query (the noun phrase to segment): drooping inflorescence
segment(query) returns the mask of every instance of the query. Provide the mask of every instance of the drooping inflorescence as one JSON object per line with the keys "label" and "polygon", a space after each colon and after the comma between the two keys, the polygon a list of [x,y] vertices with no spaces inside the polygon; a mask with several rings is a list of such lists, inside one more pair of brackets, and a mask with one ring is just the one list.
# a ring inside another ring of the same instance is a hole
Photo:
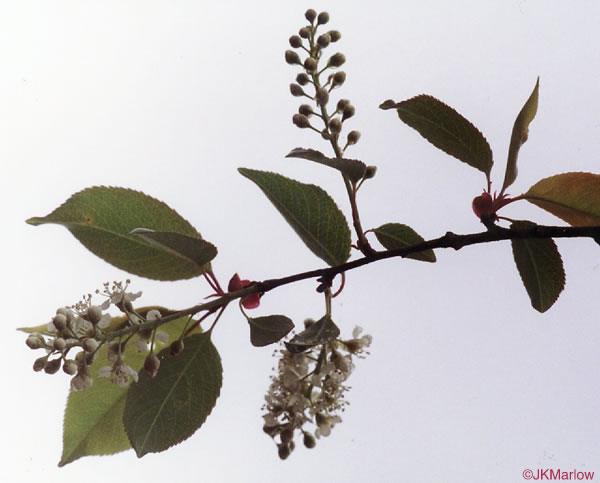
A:
{"label": "drooping inflorescence", "polygon": [[[362,329],[356,326],[350,340],[337,339],[327,343],[313,347],[303,353],[293,353],[286,349],[277,350],[279,357],[277,374],[271,378],[272,382],[265,398],[264,431],[275,440],[280,458],[285,460],[295,448],[294,437],[296,433],[301,433],[304,445],[308,448],[315,448],[317,438],[329,436],[332,428],[342,420],[340,414],[349,403],[344,397],[349,388],[344,384],[354,369],[353,356],[364,357],[373,339],[370,335],[361,335]],[[309,327],[314,321],[308,319],[304,324]],[[312,431],[307,428],[310,424],[316,428]]]}

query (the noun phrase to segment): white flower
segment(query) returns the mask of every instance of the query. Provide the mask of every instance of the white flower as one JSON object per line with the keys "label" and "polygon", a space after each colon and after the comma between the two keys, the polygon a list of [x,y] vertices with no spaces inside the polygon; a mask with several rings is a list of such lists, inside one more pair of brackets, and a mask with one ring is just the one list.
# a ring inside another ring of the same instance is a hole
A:
{"label": "white flower", "polygon": [[103,366],[98,371],[98,377],[107,377],[114,383],[122,387],[127,387],[130,383],[130,377],[136,382],[138,381],[138,373],[131,367],[125,364],[122,357],[115,362],[113,366]]}

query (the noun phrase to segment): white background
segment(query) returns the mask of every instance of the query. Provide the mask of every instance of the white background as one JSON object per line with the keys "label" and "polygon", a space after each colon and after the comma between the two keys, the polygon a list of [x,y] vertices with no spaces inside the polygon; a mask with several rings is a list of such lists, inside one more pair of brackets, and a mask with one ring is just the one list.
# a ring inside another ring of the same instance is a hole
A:
{"label": "white background", "polygon": [[[241,166],[273,171],[325,187],[349,215],[339,174],[305,161],[283,158],[295,146],[329,149],[316,134],[290,124],[299,103],[287,90],[298,70],[283,62],[288,38],[304,24],[303,12],[310,7],[331,12],[330,28],[341,30],[343,39],[328,50],[346,53],[348,79],[337,95],[351,99],[358,113],[344,128],[361,130],[363,137],[347,154],[379,167],[378,175],[361,189],[359,200],[365,229],[393,221],[409,224],[427,238],[482,230],[469,205],[484,187],[484,175],[435,149],[379,103],[428,93],[451,105],[480,128],[495,152],[494,186],[501,184],[509,137],[515,117],[540,75],[540,106],[519,159],[520,175],[510,192],[520,194],[540,178],[566,171],[599,171],[600,112],[600,7],[596,1],[326,2],[311,5],[299,2],[7,1],[0,3],[0,135],[2,230],[2,326],[3,434],[1,443],[3,481],[86,482],[129,481],[300,481],[519,482],[526,467],[594,471],[600,481],[599,330],[600,248],[590,240],[559,240],[567,274],[567,287],[555,306],[542,316],[533,310],[512,261],[509,242],[437,252],[438,264],[391,260],[348,273],[346,290],[334,303],[334,319],[347,335],[357,323],[375,338],[368,358],[357,362],[344,421],[312,451],[299,447],[285,463],[278,460],[274,443],[263,433],[260,409],[273,362],[271,348],[251,348],[244,319],[229,309],[213,336],[224,363],[224,387],[216,408],[197,435],[167,452],[138,460],[132,451],[109,457],[85,458],[58,470],[61,450],[61,425],[69,378],[32,373],[34,357],[15,328],[47,322],[58,306],[70,304],[107,281],[129,276],[94,257],[61,226],[26,226],[25,218],[45,215],[77,191],[91,185],[115,185],[143,190],[174,207],[220,249],[213,267],[223,284],[234,272],[256,281],[322,267],[254,185],[235,172]],[[264,297],[257,314],[285,313],[299,323],[307,316],[320,316],[324,305],[312,281],[282,288]],[[143,303],[182,308],[199,302],[209,292],[202,280],[160,283],[132,277],[134,290],[144,290]],[[524,202],[509,206],[502,214],[557,225],[559,221]]]}

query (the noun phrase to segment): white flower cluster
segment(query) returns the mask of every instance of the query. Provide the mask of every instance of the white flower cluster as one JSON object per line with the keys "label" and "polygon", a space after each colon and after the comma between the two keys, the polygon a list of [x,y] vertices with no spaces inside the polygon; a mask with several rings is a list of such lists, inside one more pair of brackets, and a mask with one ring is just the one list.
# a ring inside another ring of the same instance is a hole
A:
{"label": "white flower cluster", "polygon": [[[277,375],[271,377],[272,382],[265,398],[264,431],[276,441],[280,458],[285,460],[295,448],[294,437],[296,431],[302,433],[304,446],[312,449],[316,444],[316,438],[329,436],[332,428],[342,420],[340,414],[349,403],[344,399],[344,393],[349,389],[344,383],[354,369],[353,356],[364,357],[373,339],[370,335],[361,336],[361,327],[355,327],[351,340],[337,340],[314,347],[304,353],[294,354],[285,349],[279,350],[280,356]],[[311,433],[304,427],[308,424],[314,424],[317,428]]]}
{"label": "white flower cluster", "polygon": [[[131,302],[141,296],[141,292],[135,293],[126,293],[129,283],[129,279],[125,284],[121,282],[105,283],[103,293],[98,290],[95,292],[107,298],[101,305],[92,305],[92,295],[88,294],[74,306],[59,308],[45,331],[33,333],[28,336],[26,343],[31,349],[44,349],[47,354],[35,360],[33,367],[35,371],[44,371],[49,374],[54,374],[62,367],[64,372],[72,376],[71,388],[76,391],[92,387],[93,381],[89,367],[93,361],[102,343],[101,335],[110,325],[112,317],[107,311],[112,304],[127,314],[133,310]],[[109,361],[114,363],[108,374],[102,367],[99,374],[109,376],[114,383],[128,385],[130,376],[137,380],[137,373],[124,364],[120,352],[108,350]],[[68,358],[71,349],[81,349],[73,358]]]}

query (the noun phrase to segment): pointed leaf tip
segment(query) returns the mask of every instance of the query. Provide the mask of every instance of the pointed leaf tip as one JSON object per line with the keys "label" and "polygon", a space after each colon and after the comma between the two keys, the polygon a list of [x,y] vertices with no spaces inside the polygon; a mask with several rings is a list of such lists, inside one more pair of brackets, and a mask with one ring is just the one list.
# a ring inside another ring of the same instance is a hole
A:
{"label": "pointed leaf tip", "polygon": [[164,248],[149,244],[140,237],[131,233],[135,228],[143,227],[160,232],[172,232],[196,239],[201,239],[200,235],[190,223],[164,203],[139,191],[122,188],[100,186],[85,189],[73,195],[64,203],[47,216],[28,218],[27,223],[34,225],[49,224],[58,224],[64,226],[88,249],[96,255],[116,267],[136,275],[158,280],[178,280],[200,276],[205,269]]}
{"label": "pointed leaf tip", "polygon": [[[531,302],[532,307],[542,313],[548,310],[557,300],[565,285],[565,274],[561,256],[554,241],[550,239],[540,239],[526,238],[511,240],[514,260]],[[526,221],[518,221],[511,224],[511,229],[529,229],[536,224]]]}
{"label": "pointed leaf tip", "polygon": [[302,183],[275,173],[255,170],[244,168],[238,168],[241,174],[252,181],[259,187],[305,244],[314,254],[332,266],[339,265],[345,262],[350,256],[351,239],[350,230],[344,215],[330,196],[321,188],[315,185]]}
{"label": "pointed leaf tip", "polygon": [[288,154],[287,153],[286,158],[299,158],[308,160],[331,167],[341,172],[349,177],[351,181],[356,182],[363,178],[365,175],[367,167],[362,161],[358,160],[343,158],[331,158],[327,157],[317,150],[301,148],[299,147],[294,149]]}
{"label": "pointed leaf tip", "polygon": [[515,181],[518,174],[517,164],[517,160],[520,148],[528,140],[529,125],[535,117],[538,108],[539,90],[539,75],[538,77],[535,86],[531,94],[519,113],[514,123],[510,142],[506,169],[502,192]]}
{"label": "pointed leaf tip", "polygon": [[555,175],[541,180],[535,184],[522,196],[528,201],[560,218],[573,226],[600,226],[600,175],[596,174],[579,172],[572,172]]}
{"label": "pointed leaf tip", "polygon": [[210,333],[201,333],[185,338],[185,348],[178,356],[171,355],[168,347],[157,354],[161,362],[156,377],[151,378],[142,370],[139,376],[139,381],[131,387],[128,393],[123,416],[125,431],[138,457],[151,453],[161,452],[190,437],[204,422],[214,407],[219,396],[222,383],[222,367],[220,357],[210,338]]}
{"label": "pointed leaf tip", "polygon": [[[407,247],[421,243],[426,241],[410,227],[406,225],[398,223],[387,223],[373,230],[378,240],[386,249],[390,250]],[[430,249],[424,251],[413,253],[406,256],[406,258],[433,263],[437,260],[434,251]]]}
{"label": "pointed leaf tip", "polygon": [[379,106],[383,109],[396,109],[400,119],[418,132],[427,140],[439,149],[467,164],[483,172],[488,180],[493,163],[492,151],[487,141],[480,131],[469,121],[451,107],[429,95],[420,95],[398,103],[388,100]]}

